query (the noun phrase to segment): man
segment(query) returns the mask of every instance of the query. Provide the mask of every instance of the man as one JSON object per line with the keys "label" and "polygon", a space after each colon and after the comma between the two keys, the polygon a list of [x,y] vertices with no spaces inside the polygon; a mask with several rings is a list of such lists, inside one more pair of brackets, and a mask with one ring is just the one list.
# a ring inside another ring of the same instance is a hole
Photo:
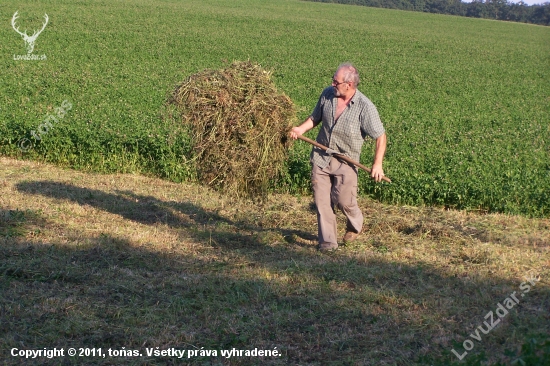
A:
{"label": "man", "polygon": [[[290,137],[294,139],[323,122],[316,140],[321,144],[356,161],[360,161],[360,154],[364,139],[369,136],[377,141],[371,176],[378,183],[384,176],[382,164],[386,148],[386,134],[376,108],[372,102],[358,90],[359,76],[356,68],[351,63],[344,63],[339,66],[333,77],[332,86],[324,89],[312,114],[299,126],[291,130]],[[312,171],[311,178],[315,202],[317,209],[319,250],[332,250],[338,248],[335,206],[341,210],[347,218],[346,233],[343,239],[344,243],[354,241],[361,232],[363,224],[363,215],[356,201],[358,176],[357,168],[314,146],[311,155]]]}

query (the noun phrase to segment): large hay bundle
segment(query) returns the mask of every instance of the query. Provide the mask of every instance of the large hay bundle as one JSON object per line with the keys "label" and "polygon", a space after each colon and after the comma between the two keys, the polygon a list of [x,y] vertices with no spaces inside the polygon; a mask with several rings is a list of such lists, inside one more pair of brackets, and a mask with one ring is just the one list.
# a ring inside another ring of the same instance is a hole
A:
{"label": "large hay bundle", "polygon": [[271,74],[258,65],[248,62],[235,62],[224,70],[207,70],[191,76],[175,89],[173,99],[181,113],[183,122],[190,127],[196,156],[195,160],[197,173],[201,182],[226,193],[238,196],[265,197],[270,184],[279,174],[286,158],[290,142],[286,136],[295,118],[295,108],[290,98],[278,92],[270,78]]}

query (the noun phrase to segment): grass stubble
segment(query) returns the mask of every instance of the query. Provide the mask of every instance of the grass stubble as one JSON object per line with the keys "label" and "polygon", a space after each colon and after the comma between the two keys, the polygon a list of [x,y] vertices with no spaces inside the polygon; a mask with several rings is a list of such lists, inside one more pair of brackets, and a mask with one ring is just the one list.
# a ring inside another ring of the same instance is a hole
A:
{"label": "grass stubble", "polygon": [[[8,350],[62,347],[89,347],[139,349],[145,357],[39,359],[41,364],[182,364],[181,359],[146,357],[144,348],[211,349],[279,349],[283,355],[277,358],[187,358],[182,363],[235,365],[266,364],[320,365],[325,364],[371,365],[450,364],[457,360],[450,349],[462,350],[461,344],[489,312],[519,287],[528,271],[534,271],[540,280],[499,325],[480,340],[465,360],[479,356],[482,351],[490,362],[512,362],[505,350],[518,350],[527,338],[543,339],[550,331],[549,265],[550,221],[498,214],[483,215],[442,209],[389,206],[361,197],[367,231],[356,242],[328,255],[315,251],[316,220],[311,198],[272,194],[263,204],[227,198],[200,185],[178,184],[139,175],[98,175],[62,169],[40,163],[0,158],[0,356],[4,365],[33,364],[37,361],[12,357]],[[339,229],[344,227],[341,214]]]}

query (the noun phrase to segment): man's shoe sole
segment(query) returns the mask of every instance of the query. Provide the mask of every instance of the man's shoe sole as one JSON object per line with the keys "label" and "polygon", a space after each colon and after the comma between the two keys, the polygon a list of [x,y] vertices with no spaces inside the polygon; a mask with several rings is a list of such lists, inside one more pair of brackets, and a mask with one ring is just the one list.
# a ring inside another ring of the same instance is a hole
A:
{"label": "man's shoe sole", "polygon": [[318,245],[317,248],[320,251],[332,251],[338,249],[338,244],[332,244],[324,243]]}

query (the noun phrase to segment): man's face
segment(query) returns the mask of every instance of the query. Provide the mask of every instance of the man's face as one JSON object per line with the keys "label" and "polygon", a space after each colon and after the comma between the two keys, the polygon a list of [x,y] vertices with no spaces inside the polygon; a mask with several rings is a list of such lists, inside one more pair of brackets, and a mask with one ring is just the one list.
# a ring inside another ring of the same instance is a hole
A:
{"label": "man's face", "polygon": [[349,85],[349,82],[343,82],[344,79],[343,72],[341,71],[334,74],[332,82],[332,87],[334,88],[334,92],[336,97],[343,97]]}

